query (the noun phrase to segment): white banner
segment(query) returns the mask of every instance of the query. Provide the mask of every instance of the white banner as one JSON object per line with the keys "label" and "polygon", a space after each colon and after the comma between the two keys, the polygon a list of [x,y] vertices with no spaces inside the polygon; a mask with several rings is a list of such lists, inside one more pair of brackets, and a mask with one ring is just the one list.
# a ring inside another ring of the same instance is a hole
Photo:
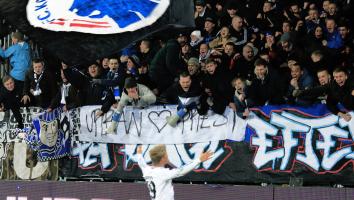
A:
{"label": "white banner", "polygon": [[80,112],[80,122],[81,124],[79,136],[80,141],[111,143],[138,144],[174,144],[204,142],[215,141],[228,139],[238,141],[243,141],[245,135],[246,121],[239,117],[231,110],[227,108],[223,115],[211,114],[204,116],[198,115],[197,111],[193,111],[187,114],[182,121],[178,123],[177,127],[172,127],[166,123],[166,117],[176,113],[176,105],[169,106],[154,106],[144,109],[134,109],[128,106],[124,111],[118,124],[117,134],[106,134],[106,130],[111,122],[112,110],[100,118],[95,116],[100,107],[96,106],[89,106],[81,107]]}

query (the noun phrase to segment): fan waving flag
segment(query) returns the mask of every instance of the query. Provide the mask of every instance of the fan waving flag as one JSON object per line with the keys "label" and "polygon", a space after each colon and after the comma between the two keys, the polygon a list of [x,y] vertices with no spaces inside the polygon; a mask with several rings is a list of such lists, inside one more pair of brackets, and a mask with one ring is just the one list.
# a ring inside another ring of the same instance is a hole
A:
{"label": "fan waving flag", "polygon": [[68,64],[85,64],[90,63],[96,59],[111,55],[118,52],[132,43],[148,36],[154,33],[173,27],[194,27],[193,8],[193,1],[189,0],[59,0],[30,0],[26,1],[22,0],[0,0],[0,17],[5,18],[8,23],[12,25],[38,43],[42,46],[44,51],[47,51]]}

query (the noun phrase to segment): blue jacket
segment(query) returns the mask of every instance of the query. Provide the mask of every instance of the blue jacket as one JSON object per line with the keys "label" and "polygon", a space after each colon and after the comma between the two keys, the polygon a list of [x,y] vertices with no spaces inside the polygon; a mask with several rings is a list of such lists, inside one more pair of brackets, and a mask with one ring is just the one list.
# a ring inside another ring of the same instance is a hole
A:
{"label": "blue jacket", "polygon": [[[301,76],[298,82],[300,91],[301,90],[306,90],[312,88],[314,85],[313,78],[309,75],[308,71],[304,69],[304,73]],[[290,85],[289,87],[288,94],[291,99],[289,103],[294,103],[301,106],[308,106],[314,103],[313,100],[299,97],[292,97],[292,94],[295,89],[294,87]],[[290,102],[293,101],[295,102]]]}
{"label": "blue jacket", "polygon": [[331,49],[338,49],[342,47],[343,47],[343,41],[341,37],[339,32],[336,29],[333,33],[329,33],[327,30],[327,47]]}
{"label": "blue jacket", "polygon": [[0,56],[4,58],[10,58],[10,64],[12,67],[10,74],[13,78],[20,81],[24,81],[25,77],[25,75],[27,71],[31,65],[30,46],[25,42],[22,44],[16,43],[18,44],[13,45],[4,51],[4,50],[0,48]]}

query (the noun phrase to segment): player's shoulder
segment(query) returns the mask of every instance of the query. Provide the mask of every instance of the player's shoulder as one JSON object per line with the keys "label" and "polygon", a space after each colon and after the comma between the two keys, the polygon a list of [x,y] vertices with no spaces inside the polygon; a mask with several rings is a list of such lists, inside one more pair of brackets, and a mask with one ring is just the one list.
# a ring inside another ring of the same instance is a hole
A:
{"label": "player's shoulder", "polygon": [[151,167],[151,172],[158,174],[162,174],[167,173],[171,170],[169,168],[159,167]]}

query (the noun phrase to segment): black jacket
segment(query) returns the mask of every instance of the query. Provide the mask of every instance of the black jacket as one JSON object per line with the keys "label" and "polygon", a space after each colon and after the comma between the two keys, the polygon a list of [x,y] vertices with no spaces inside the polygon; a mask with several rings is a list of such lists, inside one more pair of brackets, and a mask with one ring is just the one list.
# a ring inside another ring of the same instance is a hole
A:
{"label": "black jacket", "polygon": [[178,97],[188,98],[189,97],[197,97],[201,95],[202,93],[202,91],[199,83],[197,82],[192,81],[191,85],[188,91],[186,93],[180,85],[179,83],[176,83],[166,90],[161,96],[165,98],[167,98],[168,102],[172,104],[178,104]]}
{"label": "black jacket", "polygon": [[347,79],[345,83],[342,87],[337,84],[334,80],[329,84],[328,83],[324,89],[328,96],[327,97],[326,104],[327,102],[327,108],[334,114],[338,114],[339,110],[337,106],[338,103],[341,103],[346,109],[350,110],[354,110],[354,96],[351,94],[354,89],[354,81],[351,79]]}
{"label": "black jacket", "polygon": [[159,88],[160,92],[166,89],[174,83],[174,79],[178,77],[179,73],[186,70],[180,53],[181,48],[177,40],[169,40],[165,46],[158,51],[151,63],[149,70],[149,75],[151,79]]}
{"label": "black jacket", "polygon": [[41,80],[39,80],[39,87],[41,90],[41,94],[37,96],[32,96],[31,92],[30,91],[31,89],[36,90],[36,81],[34,77],[34,73],[33,69],[31,69],[26,73],[25,77],[23,95],[28,95],[30,96],[32,105],[39,106],[43,108],[47,108],[49,106],[52,99],[55,95],[57,91],[56,83],[54,78],[51,73],[51,72],[45,69],[43,73],[42,78],[37,78]]}
{"label": "black jacket", "polygon": [[247,80],[251,80],[254,74],[254,64],[255,60],[253,59],[249,61],[247,60],[243,57],[242,57],[237,60],[236,59],[235,65],[232,69],[231,72],[233,77],[241,77]]}
{"label": "black jacket", "polygon": [[77,69],[69,68],[68,68],[64,70],[64,75],[73,86],[79,89],[79,95],[83,105],[102,105],[101,109],[104,113],[108,112],[112,104],[115,102],[113,94],[111,90],[106,90],[106,87],[102,85],[92,82],[92,79],[88,76],[86,76],[78,71]]}
{"label": "black jacket", "polygon": [[232,102],[233,102],[233,93],[231,85],[229,76],[225,70],[223,70],[219,65],[215,70],[214,74],[205,74],[202,81],[203,94],[201,100],[202,109],[201,109],[203,114],[207,112],[208,106],[204,107],[202,106],[207,105],[206,102],[209,97],[207,93],[206,94],[205,89],[210,89],[212,94],[211,98],[213,99],[214,105],[210,107],[215,113],[219,114],[223,114],[227,105]]}
{"label": "black jacket", "polygon": [[5,109],[10,109],[14,115],[15,118],[18,123],[18,127],[20,128],[24,128],[23,123],[22,117],[20,111],[21,102],[21,98],[18,94],[16,90],[16,89],[12,91],[9,91],[5,88],[1,86],[0,89],[0,104],[3,104]]}
{"label": "black jacket", "polygon": [[285,103],[283,92],[284,90],[279,82],[279,78],[276,74],[268,73],[265,78],[264,80],[259,80],[261,79],[255,78],[253,79],[248,91],[247,99],[250,99],[248,103],[250,107],[257,106],[262,106],[266,104],[266,103],[271,104],[281,104]]}
{"label": "black jacket", "polygon": [[[79,91],[74,86],[70,86],[69,88],[68,95],[69,96],[65,97],[66,104],[65,104],[67,109],[69,110],[80,106],[81,104],[81,100],[79,95]],[[62,95],[61,86],[54,98],[53,98],[49,107],[53,109],[60,106],[62,97]]]}

